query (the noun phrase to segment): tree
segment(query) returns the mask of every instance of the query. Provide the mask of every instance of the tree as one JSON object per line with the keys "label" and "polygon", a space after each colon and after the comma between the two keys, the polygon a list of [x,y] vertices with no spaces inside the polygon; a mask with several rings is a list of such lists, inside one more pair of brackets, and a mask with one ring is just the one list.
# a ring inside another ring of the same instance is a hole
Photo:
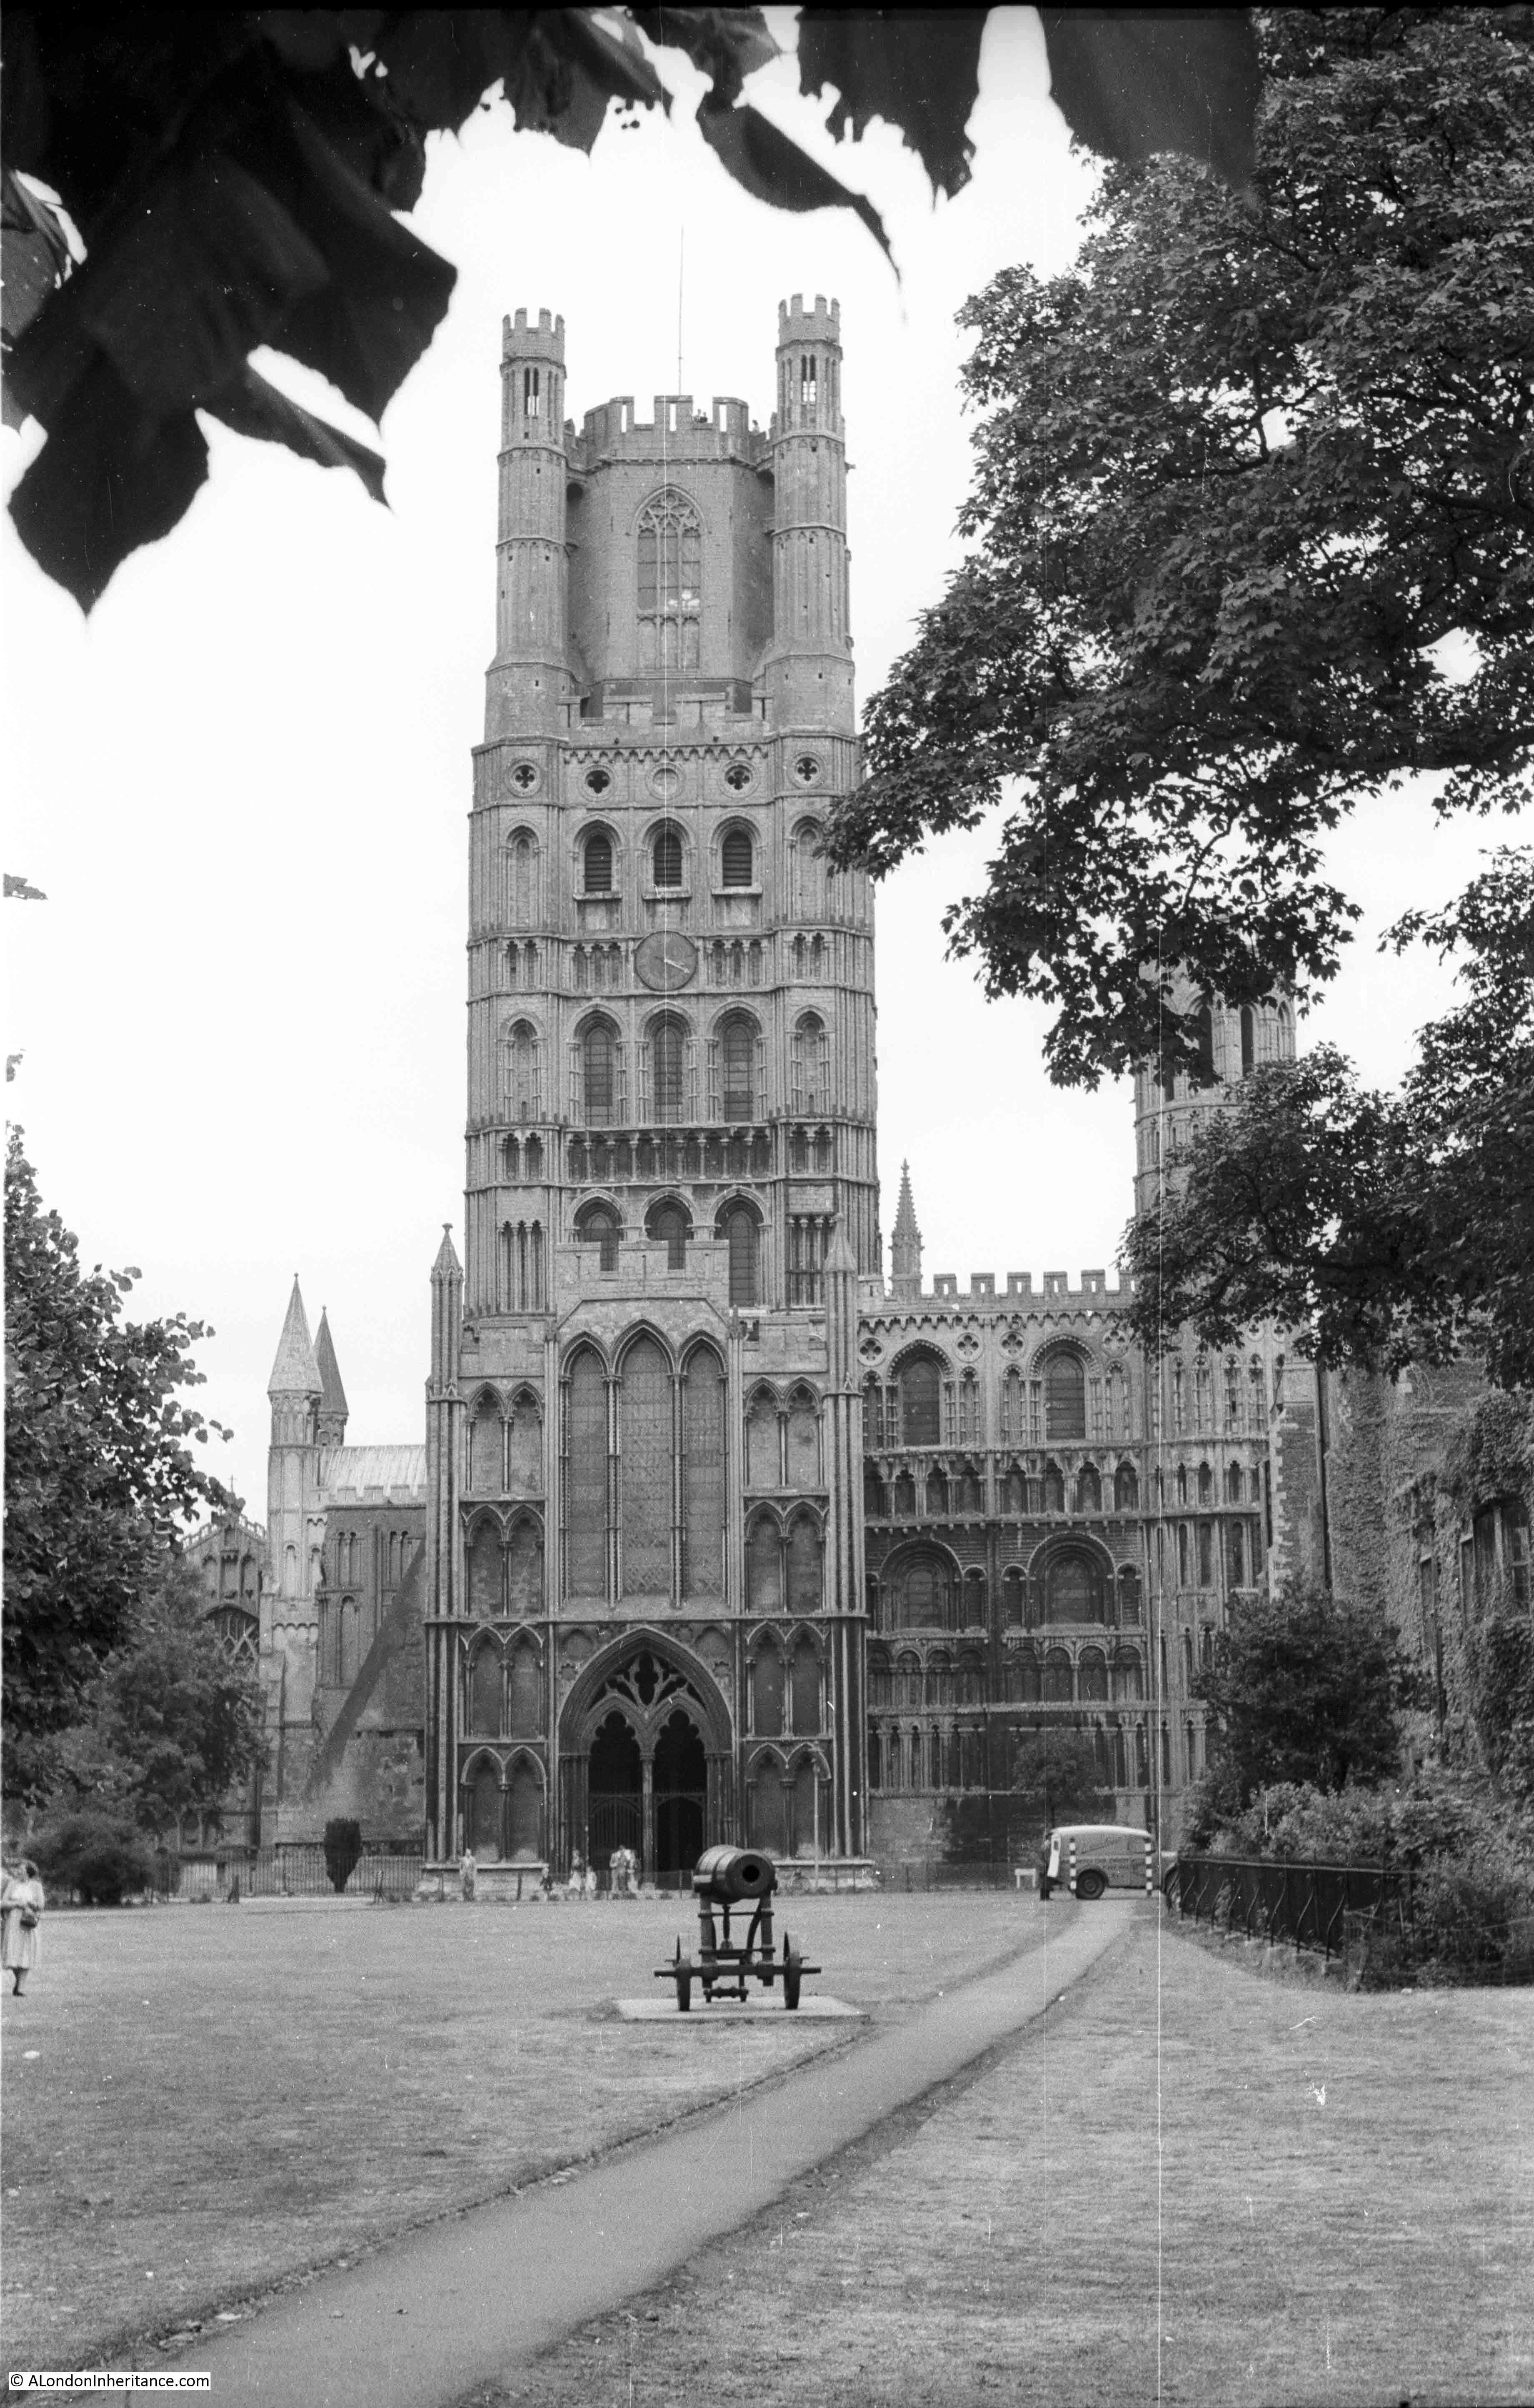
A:
{"label": "tree", "polygon": [[[609,111],[671,105],[648,47],[681,51],[710,79],[697,123],[726,172],[756,197],[791,211],[851,208],[888,251],[879,215],[742,98],[745,79],[778,51],[757,7],[117,12],[22,7],[6,13],[0,93],[7,265],[4,330],[13,345],[11,408],[42,422],[49,438],[12,502],[21,536],[40,564],[89,609],[123,558],[179,522],[208,471],[199,411],[322,465],[349,467],[381,500],[383,461],[288,398],[250,367],[251,351],[268,343],[324,376],[376,423],[445,314],[455,273],[400,221],[421,194],[429,135],[458,129],[498,92],[523,129],[590,150]],[[1182,147],[1242,183],[1249,171],[1258,76],[1244,10],[1115,20],[1111,13],[1044,9],[1053,92],[1079,136],[1122,158]],[[931,14],[805,8],[799,22],[800,91],[838,90],[830,128],[857,136],[875,115],[898,126],[938,189],[952,194],[967,180],[985,7]]]}
{"label": "tree", "polygon": [[323,1857],[327,1875],[337,1894],[342,1893],[362,1855],[362,1836],[359,1823],[353,1818],[332,1818],[325,1825],[323,1836]]}
{"label": "tree", "polygon": [[265,1759],[263,1693],[256,1676],[234,1664],[207,1616],[207,1596],[194,1570],[174,1554],[165,1555],[156,1584],[134,1614],[128,1641],[108,1661],[87,1698],[87,1713],[59,1743],[65,1782],[77,1792],[122,1810],[157,1837],[173,1830],[186,1810],[214,1804],[261,1769]]}
{"label": "tree", "polygon": [[1111,1804],[1111,1793],[1102,1785],[1092,1739],[1078,1730],[1049,1728],[1020,1733],[1013,1759],[1012,1790],[1041,1813],[1046,1829],[1071,1811],[1083,1819],[1094,1819]]}
{"label": "tree", "polygon": [[148,1889],[154,1880],[153,1857],[142,1834],[128,1818],[97,1810],[69,1811],[45,1828],[30,1844],[45,1881],[76,1887],[84,1905],[117,1906],[128,1894]]}
{"label": "tree", "polygon": [[991,995],[1023,994],[1054,1007],[1047,1049],[1053,1078],[1086,1084],[1157,1054],[1196,1067],[1197,1031],[1173,1007],[1179,980],[1240,1003],[1288,985],[1302,998],[1331,976],[1355,909],[1326,874],[1325,838],[1363,795],[1433,772],[1442,810],[1517,810],[1526,799],[1534,733],[1534,51],[1527,10],[1469,7],[1257,11],[1265,89],[1250,195],[1179,157],[1107,169],[1076,265],[1049,281],[1008,269],[962,315],[978,337],[964,382],[980,410],[974,483],[960,523],[973,549],[867,712],[868,781],[837,808],[833,855],[886,871],[937,834],[1003,811],[986,887],[945,914],[953,951],[977,959]]}
{"label": "tree", "polygon": [[46,1794],[57,1770],[53,1738],[79,1716],[87,1688],[109,1655],[126,1641],[136,1612],[153,1587],[162,1549],[179,1524],[200,1505],[229,1507],[236,1501],[194,1458],[191,1447],[228,1432],[184,1402],[179,1391],[201,1383],[190,1349],[208,1331],[179,1314],[137,1325],[122,1320],[122,1301],[140,1274],[79,1270],[77,1240],[41,1201],[18,1130],[11,1131],[6,1174],[7,1590],[4,1627],[5,1795],[29,1801]]}
{"label": "tree", "polygon": [[1336,1792],[1351,1781],[1366,1785],[1393,1774],[1398,1757],[1397,1710],[1414,1697],[1418,1679],[1394,1631],[1369,1611],[1303,1584],[1290,1583],[1274,1593],[1241,1594],[1231,1598],[1226,1627],[1216,1636],[1213,1663],[1196,1671],[1192,1691],[1210,1708],[1218,1724],[1217,1764],[1211,1776],[1226,1817],[1244,1807],[1258,1791],[1283,1783]]}
{"label": "tree", "polygon": [[1325,1363],[1383,1371],[1475,1350],[1493,1382],[1510,1387],[1534,1385],[1534,853],[1503,849],[1460,900],[1437,915],[1411,914],[1395,933],[1398,943],[1425,933],[1445,953],[1458,947],[1466,997],[1452,1013],[1420,1032],[1418,1060],[1399,1095],[1365,1092],[1342,1054],[1323,1046],[1295,1064],[1259,1067],[1194,1140],[1160,1202],[1130,1226],[1125,1250],[1136,1288],[1127,1321],[1139,1341],[1154,1349],[1182,1324],[1191,1324],[1207,1345],[1226,1348],[1252,1323],[1270,1317],[1297,1330],[1298,1348]]}

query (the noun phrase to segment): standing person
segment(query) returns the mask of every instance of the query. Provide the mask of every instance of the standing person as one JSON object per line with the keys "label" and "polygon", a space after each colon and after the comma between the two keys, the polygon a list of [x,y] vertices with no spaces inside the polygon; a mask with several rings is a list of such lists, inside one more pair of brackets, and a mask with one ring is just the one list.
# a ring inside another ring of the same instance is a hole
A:
{"label": "standing person", "polygon": [[477,1865],[472,1849],[465,1848],[460,1862],[461,1895],[464,1902],[473,1902],[475,1899]]}
{"label": "standing person", "polygon": [[7,1872],[0,1895],[0,1911],[5,1928],[0,1945],[0,1965],[13,1973],[13,1995],[22,1995],[26,1974],[40,1963],[40,1921],[46,1899],[36,1863],[26,1858]]}

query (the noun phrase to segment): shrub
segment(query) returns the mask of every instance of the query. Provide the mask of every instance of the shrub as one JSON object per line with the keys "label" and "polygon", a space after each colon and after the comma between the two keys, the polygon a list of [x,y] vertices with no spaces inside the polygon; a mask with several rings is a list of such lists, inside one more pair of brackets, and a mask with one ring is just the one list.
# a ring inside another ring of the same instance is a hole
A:
{"label": "shrub", "polygon": [[75,1886],[84,1905],[119,1906],[126,1896],[152,1886],[154,1862],[144,1836],[130,1820],[98,1812],[82,1812],[65,1815],[36,1837],[31,1850],[45,1881]]}
{"label": "shrub", "polygon": [[333,1818],[324,1827],[323,1844],[326,1874],[337,1895],[343,1891],[362,1855],[362,1839],[359,1822],[351,1818]]}
{"label": "shrub", "polygon": [[1505,1832],[1487,1828],[1478,1832],[1456,1854],[1433,1856],[1412,1878],[1401,1902],[1401,1955],[1404,1966],[1430,1979],[1472,1980],[1498,1968],[1511,1955],[1527,1953],[1534,1937],[1534,1875]]}

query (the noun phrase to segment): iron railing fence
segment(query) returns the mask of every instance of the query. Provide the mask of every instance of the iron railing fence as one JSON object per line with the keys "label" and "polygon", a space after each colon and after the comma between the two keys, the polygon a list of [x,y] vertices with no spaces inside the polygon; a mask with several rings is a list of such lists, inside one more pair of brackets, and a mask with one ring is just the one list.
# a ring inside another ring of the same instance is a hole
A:
{"label": "iron railing fence", "polygon": [[[237,1880],[240,1898],[318,1898],[337,1895],[325,1869],[323,1847],[318,1843],[295,1843],[269,1849],[182,1856],[174,1851],[155,1851],[154,1894],[167,1899],[201,1894],[228,1899]],[[420,1853],[365,1850],[340,1893],[350,1898],[409,1899],[421,1878],[423,1859]]]}
{"label": "iron railing fence", "polygon": [[1181,1916],[1253,1937],[1286,1941],[1329,1956],[1350,1943],[1358,1930],[1351,1917],[1378,1923],[1393,1898],[1397,1881],[1383,1866],[1364,1867],[1297,1860],[1250,1860],[1227,1856],[1183,1854],[1168,1870],[1164,1883],[1168,1900]]}

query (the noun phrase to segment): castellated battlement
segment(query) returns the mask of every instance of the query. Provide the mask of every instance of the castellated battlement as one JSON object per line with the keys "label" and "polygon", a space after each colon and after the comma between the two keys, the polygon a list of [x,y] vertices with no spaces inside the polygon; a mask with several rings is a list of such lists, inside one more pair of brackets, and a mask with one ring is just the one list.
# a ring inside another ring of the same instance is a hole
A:
{"label": "castellated battlement", "polygon": [[1082,1269],[1078,1285],[1072,1286],[1066,1271],[1045,1271],[1040,1287],[1036,1289],[1032,1274],[1015,1271],[1005,1274],[1005,1286],[998,1289],[996,1274],[972,1272],[967,1293],[961,1296],[957,1274],[935,1273],[931,1289],[901,1300],[916,1306],[963,1305],[967,1311],[989,1305],[1014,1312],[1018,1304],[1051,1307],[1064,1305],[1090,1308],[1126,1303],[1132,1293],[1132,1283],[1125,1279],[1110,1285],[1103,1268]]}
{"label": "castellated battlement", "polygon": [[538,310],[536,326],[529,324],[529,311],[519,308],[512,316],[503,316],[503,357],[538,357],[563,366],[565,358],[565,322],[563,315],[552,316],[547,308]]}
{"label": "castellated battlement", "polygon": [[743,459],[754,466],[767,455],[767,438],[752,422],[749,404],[735,395],[713,396],[707,411],[696,407],[691,394],[659,394],[653,397],[652,418],[638,419],[633,395],[618,395],[586,412],[579,433],[571,423],[566,429],[566,447],[575,468],[588,473],[607,462],[630,461],[682,466],[710,460]]}
{"label": "castellated battlement", "polygon": [[803,340],[812,340],[840,344],[839,301],[834,298],[828,304],[824,296],[817,294],[811,309],[806,309],[802,294],[795,294],[788,302],[779,302],[779,344]]}

